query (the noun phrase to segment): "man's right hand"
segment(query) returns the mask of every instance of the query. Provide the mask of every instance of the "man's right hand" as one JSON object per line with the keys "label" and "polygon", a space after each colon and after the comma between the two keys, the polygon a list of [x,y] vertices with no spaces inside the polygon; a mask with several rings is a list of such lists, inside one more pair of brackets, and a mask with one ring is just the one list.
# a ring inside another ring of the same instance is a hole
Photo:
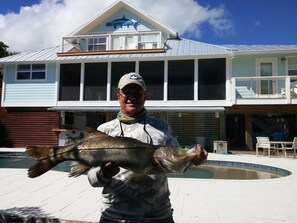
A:
{"label": "man's right hand", "polygon": [[120,172],[120,168],[112,163],[110,162],[107,163],[102,165],[101,168],[102,174],[105,176],[103,177],[110,178],[111,178]]}

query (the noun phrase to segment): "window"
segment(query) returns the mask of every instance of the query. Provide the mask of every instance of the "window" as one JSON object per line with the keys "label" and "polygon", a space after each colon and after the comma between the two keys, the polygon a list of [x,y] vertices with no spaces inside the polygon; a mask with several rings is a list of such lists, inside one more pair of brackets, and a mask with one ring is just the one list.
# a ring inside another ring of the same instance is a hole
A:
{"label": "window", "polygon": [[126,38],[126,44],[125,49],[135,49],[137,48],[137,44],[135,40],[134,36],[126,36],[125,40]]}
{"label": "window", "polygon": [[118,36],[114,37],[112,37],[112,50],[120,50],[121,49],[120,42],[120,37]]}
{"label": "window", "polygon": [[292,57],[288,58],[288,75],[290,76],[297,75],[297,57]]}
{"label": "window", "polygon": [[105,51],[106,49],[106,37],[95,37],[93,38],[89,38],[88,41],[88,51]]}
{"label": "window", "polygon": [[118,83],[121,77],[125,74],[131,72],[135,72],[135,62],[112,62],[111,71],[111,99],[113,100],[117,100],[117,91]]}
{"label": "window", "polygon": [[143,35],[140,35],[139,38],[138,48],[141,49],[153,49],[157,48],[158,42],[158,40],[159,34],[147,34]]}
{"label": "window", "polygon": [[198,62],[198,99],[201,100],[223,100],[225,99],[226,72],[226,63],[224,58],[220,58],[222,59],[199,59]]}
{"label": "window", "polygon": [[62,101],[77,101],[79,100],[80,90],[80,74],[81,64],[61,64],[60,71],[60,83],[59,100]]}
{"label": "window", "polygon": [[148,100],[163,100],[164,78],[164,61],[140,61],[139,64],[139,71],[140,75],[144,78],[146,85],[146,86],[148,93]]}
{"label": "window", "polygon": [[106,100],[107,77],[107,63],[86,63],[85,66],[84,95],[84,100]]}
{"label": "window", "polygon": [[17,80],[45,80],[46,74],[46,65],[44,64],[23,64],[21,65],[17,65]]}
{"label": "window", "polygon": [[[261,63],[260,66],[260,75],[264,77],[268,77],[273,75],[273,67],[272,63]],[[261,94],[273,94],[273,81],[271,80],[261,80]]]}
{"label": "window", "polygon": [[168,100],[193,100],[194,98],[194,60],[171,60],[173,61],[168,61]]}

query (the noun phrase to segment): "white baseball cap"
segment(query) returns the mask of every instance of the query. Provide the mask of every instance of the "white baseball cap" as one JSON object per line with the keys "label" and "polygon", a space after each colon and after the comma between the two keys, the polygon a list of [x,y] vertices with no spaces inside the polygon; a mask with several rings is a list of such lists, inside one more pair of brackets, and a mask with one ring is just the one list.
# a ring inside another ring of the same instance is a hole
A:
{"label": "white baseball cap", "polygon": [[144,91],[146,91],[146,86],[144,80],[141,75],[138,74],[134,72],[133,72],[123,75],[119,81],[118,85],[118,89],[122,89],[129,84],[136,84],[143,88]]}

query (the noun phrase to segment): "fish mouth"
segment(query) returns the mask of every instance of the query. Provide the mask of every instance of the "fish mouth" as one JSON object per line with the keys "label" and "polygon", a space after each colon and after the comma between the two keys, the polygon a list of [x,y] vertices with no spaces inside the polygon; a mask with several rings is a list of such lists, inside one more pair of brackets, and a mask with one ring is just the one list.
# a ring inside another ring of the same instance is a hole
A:
{"label": "fish mouth", "polygon": [[207,151],[203,149],[203,148],[200,144],[196,144],[195,147],[195,154],[196,154],[191,160],[192,163],[196,166],[200,165],[206,160],[208,155]]}
{"label": "fish mouth", "polygon": [[201,146],[198,143],[191,148],[189,149],[185,148],[175,151],[173,148],[170,153],[160,153],[155,157],[155,161],[157,162],[159,166],[167,171],[174,173],[182,173],[184,172],[194,164],[194,165],[198,165],[202,163],[200,155],[203,150]]}

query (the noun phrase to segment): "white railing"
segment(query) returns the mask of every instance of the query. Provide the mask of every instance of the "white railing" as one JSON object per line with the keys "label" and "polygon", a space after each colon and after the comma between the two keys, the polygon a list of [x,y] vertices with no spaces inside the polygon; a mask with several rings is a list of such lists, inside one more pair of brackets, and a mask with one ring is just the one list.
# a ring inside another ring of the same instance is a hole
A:
{"label": "white railing", "polygon": [[130,33],[103,34],[80,35],[65,37],[62,38],[62,53],[67,52],[80,52],[93,51],[124,50],[147,49],[154,49],[163,47],[162,40],[162,36],[160,31],[144,31],[146,32]]}
{"label": "white railing", "polygon": [[[295,98],[297,102],[297,76],[270,76],[268,77],[234,77],[231,79],[232,85],[232,98],[233,104],[244,104],[255,103],[255,100],[261,101],[260,100],[265,101],[266,104],[270,104],[272,103],[271,99],[274,102],[290,104]],[[271,100],[266,100],[270,98]]]}

